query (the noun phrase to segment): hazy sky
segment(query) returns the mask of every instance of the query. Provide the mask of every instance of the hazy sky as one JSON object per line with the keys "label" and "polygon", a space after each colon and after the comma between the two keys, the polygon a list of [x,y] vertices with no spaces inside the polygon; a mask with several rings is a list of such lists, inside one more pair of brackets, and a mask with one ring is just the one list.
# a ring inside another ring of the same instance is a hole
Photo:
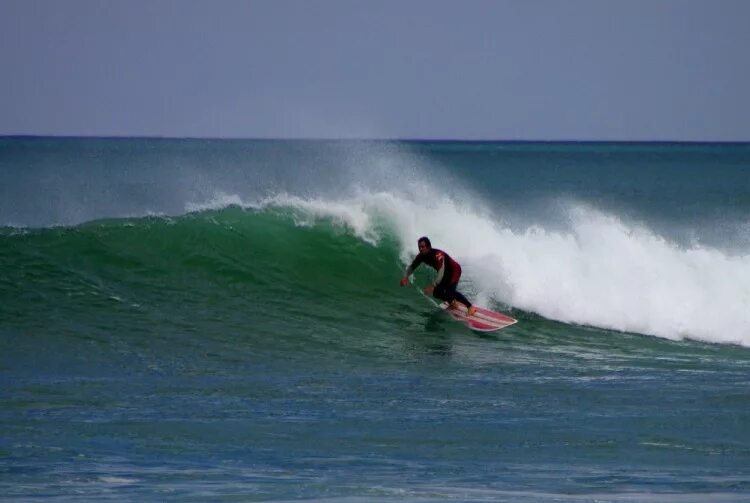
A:
{"label": "hazy sky", "polygon": [[0,134],[125,136],[391,138],[659,140],[750,140],[750,0],[605,1],[355,0],[182,1],[100,0],[0,0]]}

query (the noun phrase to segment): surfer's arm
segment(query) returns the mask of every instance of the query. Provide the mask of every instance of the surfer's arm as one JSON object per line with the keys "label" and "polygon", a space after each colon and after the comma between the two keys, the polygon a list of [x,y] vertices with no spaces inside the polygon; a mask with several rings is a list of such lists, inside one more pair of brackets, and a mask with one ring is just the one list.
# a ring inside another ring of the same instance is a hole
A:
{"label": "surfer's arm", "polygon": [[402,287],[408,284],[408,278],[421,263],[421,255],[418,255],[410,265],[405,269],[404,275],[401,279],[400,283]]}
{"label": "surfer's arm", "polygon": [[405,271],[404,276],[408,278],[419,266],[422,262],[422,257],[421,255],[417,255],[411,264],[407,267]]}
{"label": "surfer's arm", "polygon": [[439,269],[436,277],[432,284],[433,287],[436,287],[442,280],[444,276],[445,270],[445,262],[443,262],[443,264]]}

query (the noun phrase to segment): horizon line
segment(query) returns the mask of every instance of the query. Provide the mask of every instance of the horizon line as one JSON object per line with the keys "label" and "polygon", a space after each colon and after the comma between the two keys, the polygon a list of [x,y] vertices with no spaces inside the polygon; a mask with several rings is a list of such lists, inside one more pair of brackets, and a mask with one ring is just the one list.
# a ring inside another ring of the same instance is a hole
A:
{"label": "horizon line", "polygon": [[750,140],[699,140],[639,139],[499,139],[477,138],[442,138],[420,137],[312,137],[240,136],[184,136],[154,135],[89,135],[7,134],[0,134],[0,139],[76,139],[109,140],[167,140],[218,141],[299,141],[322,142],[385,142],[438,143],[469,143],[562,144],[693,144],[697,145],[718,144],[750,144]]}

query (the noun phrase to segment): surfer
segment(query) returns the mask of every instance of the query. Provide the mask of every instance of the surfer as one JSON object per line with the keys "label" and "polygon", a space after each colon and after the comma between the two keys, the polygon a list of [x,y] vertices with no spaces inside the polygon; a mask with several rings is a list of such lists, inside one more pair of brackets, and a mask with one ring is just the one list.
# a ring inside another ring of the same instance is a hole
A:
{"label": "surfer", "polygon": [[408,278],[421,263],[425,263],[438,271],[435,279],[432,284],[424,289],[425,294],[433,296],[441,300],[448,301],[453,308],[458,301],[466,306],[469,315],[473,315],[476,311],[475,307],[468,301],[464,295],[457,291],[457,287],[461,274],[461,266],[444,251],[432,247],[429,238],[425,236],[418,239],[419,253],[406,269],[405,274],[399,282],[402,287],[408,283]]}

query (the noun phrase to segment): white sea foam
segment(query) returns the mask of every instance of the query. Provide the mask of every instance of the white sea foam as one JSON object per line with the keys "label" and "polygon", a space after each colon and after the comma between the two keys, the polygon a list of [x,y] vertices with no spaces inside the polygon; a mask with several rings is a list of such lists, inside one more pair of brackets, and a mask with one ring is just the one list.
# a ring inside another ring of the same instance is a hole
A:
{"label": "white sea foam", "polygon": [[686,247],[673,243],[646,227],[581,204],[570,203],[567,207],[568,228],[533,226],[520,231],[502,224],[500,218],[476,205],[462,204],[449,197],[418,197],[402,194],[359,190],[349,196],[333,199],[310,198],[281,194],[244,206],[253,208],[284,207],[299,211],[298,224],[308,225],[319,219],[325,219],[343,227],[374,246],[386,231],[401,242],[401,259],[407,264],[416,252],[416,238],[429,235],[434,246],[444,249],[462,264],[464,273],[464,290],[474,295],[479,304],[504,303],[559,321],[652,335],[676,340],[685,338],[750,346],[750,255],[730,254],[722,250],[695,245]]}
{"label": "white sea foam", "polygon": [[244,203],[239,195],[225,193],[220,191],[215,193],[213,197],[207,201],[199,203],[189,202],[185,205],[186,212],[194,212],[212,210],[217,210],[231,206],[249,207],[250,205]]}

